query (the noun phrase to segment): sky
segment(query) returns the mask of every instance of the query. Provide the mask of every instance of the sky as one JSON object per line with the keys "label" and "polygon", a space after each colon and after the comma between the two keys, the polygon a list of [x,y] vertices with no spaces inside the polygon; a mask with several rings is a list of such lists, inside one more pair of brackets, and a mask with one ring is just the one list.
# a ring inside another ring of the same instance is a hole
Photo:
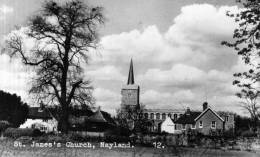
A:
{"label": "sky", "polygon": [[[232,49],[225,47],[220,44],[222,40],[231,41],[232,39],[233,31],[237,26],[233,19],[225,15],[227,11],[237,12],[239,7],[235,0],[227,0],[223,1],[215,0],[115,0],[90,0],[85,2],[93,6],[102,6],[104,9],[104,14],[106,18],[105,24],[99,27],[99,46],[97,50],[89,54],[91,58],[90,63],[84,66],[86,79],[91,80],[94,88],[93,94],[96,99],[96,106],[101,106],[102,109],[112,114],[120,107],[121,95],[121,87],[126,84],[130,60],[132,57],[134,65],[135,81],[141,87],[140,100],[147,108],[161,108],[182,109],[188,107],[194,110],[201,110],[203,102],[207,101],[214,110],[231,111],[241,114],[245,114],[239,103],[241,100],[234,95],[239,90],[231,84],[234,79],[233,74],[246,68],[241,60]],[[0,41],[2,42],[7,35],[17,28],[27,26],[28,18],[39,11],[41,8],[43,0],[0,0]],[[30,103],[30,96],[28,96],[28,90],[30,86],[30,81],[31,73],[23,67],[20,61],[16,59],[11,60],[6,54],[0,54],[0,89],[12,93],[16,93],[21,96],[23,100]]]}

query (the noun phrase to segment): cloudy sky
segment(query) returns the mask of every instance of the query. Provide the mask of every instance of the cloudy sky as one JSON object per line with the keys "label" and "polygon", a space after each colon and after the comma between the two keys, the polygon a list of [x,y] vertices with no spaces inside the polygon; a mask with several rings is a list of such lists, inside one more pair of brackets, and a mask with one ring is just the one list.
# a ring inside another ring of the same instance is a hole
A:
{"label": "cloudy sky", "polygon": [[[228,110],[243,114],[243,110],[239,107],[239,99],[234,96],[237,90],[232,84],[233,78],[232,74],[245,68],[235,52],[230,49],[220,45],[221,41],[226,40],[231,41],[233,31],[237,26],[232,19],[226,16],[226,11],[230,10],[236,12],[239,8],[234,0],[158,0],[88,0],[88,4],[103,6],[106,19],[105,25],[101,26],[99,31],[100,37],[100,46],[96,52],[91,53],[91,63],[85,67],[86,77],[91,80],[95,89],[94,94],[97,100],[96,105],[113,114],[115,113],[115,109],[120,107],[120,94],[121,88],[127,81],[127,77],[130,59],[133,58],[136,84],[139,84],[141,89],[141,102],[148,108],[184,108],[189,107],[193,109],[200,109],[203,102],[208,101],[211,107],[217,110]],[[43,1],[39,0],[0,0],[0,40],[2,41],[4,37],[18,26],[26,26],[28,18],[39,10]],[[30,102],[27,92],[30,84],[29,80],[30,74],[21,64],[18,60],[12,60],[7,56],[2,54],[0,57],[0,89],[22,96],[23,100]]]}

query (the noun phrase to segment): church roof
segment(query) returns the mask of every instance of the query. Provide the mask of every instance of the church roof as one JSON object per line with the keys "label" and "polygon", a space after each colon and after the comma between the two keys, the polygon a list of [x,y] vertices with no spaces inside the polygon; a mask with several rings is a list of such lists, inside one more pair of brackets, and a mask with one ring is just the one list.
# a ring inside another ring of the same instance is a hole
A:
{"label": "church roof", "polygon": [[183,109],[176,108],[174,109],[169,109],[159,108],[161,109],[157,108],[147,108],[149,109],[145,109],[144,112],[150,112],[165,113],[183,113],[186,111]]}
{"label": "church roof", "polygon": [[50,113],[47,109],[43,108],[43,109],[40,107],[31,107],[29,108],[28,117],[26,118],[35,119],[51,119],[52,117]]}
{"label": "church roof", "polygon": [[190,111],[189,114],[186,113],[176,120],[176,123],[181,124],[193,124],[195,123],[195,119],[203,112]]}
{"label": "church roof", "polygon": [[89,117],[87,121],[92,122],[101,122],[108,123],[114,125],[115,125],[115,123],[113,119],[111,118],[110,114],[109,114],[106,112],[99,110],[97,110],[93,115]]}
{"label": "church roof", "polygon": [[130,67],[129,72],[127,85],[133,85],[134,83],[134,74],[133,67],[133,63],[132,58],[130,62]]}

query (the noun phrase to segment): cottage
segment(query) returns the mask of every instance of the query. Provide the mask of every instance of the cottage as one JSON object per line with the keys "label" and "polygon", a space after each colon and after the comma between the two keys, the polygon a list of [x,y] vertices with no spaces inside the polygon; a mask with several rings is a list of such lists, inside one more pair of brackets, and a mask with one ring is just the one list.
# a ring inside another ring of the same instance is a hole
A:
{"label": "cottage", "polygon": [[82,135],[83,136],[105,136],[105,135],[113,133],[113,132],[116,128],[116,124],[115,122],[108,113],[100,110],[100,107],[99,107],[96,112],[95,112],[90,116],[71,117],[70,118],[69,123],[70,121],[70,132],[75,132]]}
{"label": "cottage", "polygon": [[51,113],[48,108],[44,107],[42,103],[40,107],[30,107],[29,109],[28,116],[25,122],[21,126],[20,124],[20,128],[36,128],[43,132],[47,133],[50,132],[57,132],[57,127],[58,123],[57,121]]}
{"label": "cottage", "polygon": [[190,129],[196,129],[196,120],[195,122],[196,117],[197,117],[202,113],[197,111],[192,111],[188,108],[186,112],[179,118],[177,119],[175,123],[176,123],[177,127],[176,126],[177,130],[179,130],[184,131]]}
{"label": "cottage", "polygon": [[168,117],[162,122],[161,127],[161,132],[164,132],[172,134],[177,134],[181,133],[181,131],[177,129],[177,124],[176,126],[175,120],[170,117]]}
{"label": "cottage", "polygon": [[176,130],[179,130],[186,131],[190,129],[192,130],[196,130],[201,133],[205,135],[209,135],[213,132],[222,132],[226,130],[230,130],[234,131],[234,115],[225,113],[223,111],[221,115],[216,112],[209,107],[207,102],[206,101],[203,105],[203,111],[201,112],[196,111],[192,111],[188,108],[184,115],[183,115],[174,122],[177,124]]}

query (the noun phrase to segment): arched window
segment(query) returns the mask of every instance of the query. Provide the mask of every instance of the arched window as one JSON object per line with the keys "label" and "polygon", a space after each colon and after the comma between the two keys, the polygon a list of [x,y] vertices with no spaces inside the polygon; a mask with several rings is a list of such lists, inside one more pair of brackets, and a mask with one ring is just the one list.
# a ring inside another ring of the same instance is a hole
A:
{"label": "arched window", "polygon": [[145,120],[146,119],[148,119],[148,113],[144,113]]}
{"label": "arched window", "polygon": [[160,113],[156,113],[156,119],[159,120],[160,118]]}
{"label": "arched window", "polygon": [[154,119],[154,113],[151,113],[150,118],[153,119]]}
{"label": "arched window", "polygon": [[177,120],[177,114],[174,114],[174,120]]}
{"label": "arched window", "polygon": [[166,119],[166,114],[164,113],[163,112],[162,117],[163,120]]}

